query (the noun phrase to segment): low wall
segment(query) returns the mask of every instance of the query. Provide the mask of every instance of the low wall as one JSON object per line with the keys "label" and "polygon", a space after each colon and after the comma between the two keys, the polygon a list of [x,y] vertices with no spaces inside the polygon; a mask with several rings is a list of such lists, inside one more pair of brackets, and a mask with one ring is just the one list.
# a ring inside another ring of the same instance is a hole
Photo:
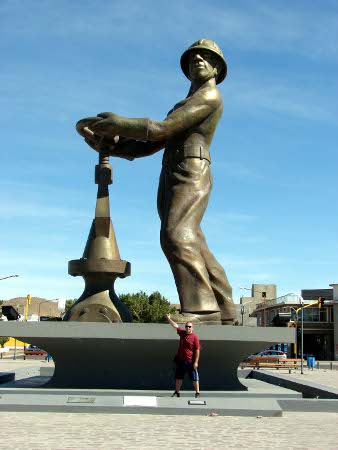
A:
{"label": "low wall", "polygon": [[[174,367],[172,361],[176,352],[179,340],[177,333],[169,324],[116,324],[68,322],[41,322],[35,323],[7,322],[0,324],[0,336],[8,335],[25,340],[44,349],[53,357],[55,364],[55,372],[47,386],[81,388],[130,389],[172,389],[174,385]],[[196,326],[194,330],[201,340],[202,347],[199,370],[202,390],[247,390],[238,380],[237,369],[240,361],[247,356],[280,342],[294,342],[294,330],[287,328],[263,328],[220,326]]]}

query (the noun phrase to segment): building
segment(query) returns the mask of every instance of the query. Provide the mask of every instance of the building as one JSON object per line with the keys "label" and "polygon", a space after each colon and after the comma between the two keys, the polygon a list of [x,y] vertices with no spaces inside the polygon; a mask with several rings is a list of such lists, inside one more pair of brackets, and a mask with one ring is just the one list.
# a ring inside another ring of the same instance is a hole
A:
{"label": "building", "polygon": [[[253,284],[251,288],[251,293],[251,297],[246,297],[242,296],[240,300],[240,307],[239,311],[241,318],[239,321],[240,324],[246,326],[257,326],[257,318],[253,314],[256,308],[256,305],[261,302],[271,300],[277,298],[277,286],[274,284]],[[246,290],[250,290],[249,288],[241,288]]]}
{"label": "building", "polygon": [[[333,289],[305,289],[301,291],[301,296],[294,294],[290,294],[280,297],[272,299],[261,299],[251,314],[257,318],[257,326],[275,326],[279,318],[283,318],[284,322],[284,326],[291,325],[287,323],[296,317],[296,311],[300,306],[301,297],[304,301],[304,305],[308,305],[314,302],[317,302],[319,297],[324,297],[327,303],[320,309],[317,305],[303,309],[303,343],[304,355],[314,356],[317,360],[332,360],[335,358],[334,351],[334,318],[333,295]],[[296,321],[297,343],[295,348],[290,350],[296,357],[300,357],[301,330],[301,312],[299,312]]]}

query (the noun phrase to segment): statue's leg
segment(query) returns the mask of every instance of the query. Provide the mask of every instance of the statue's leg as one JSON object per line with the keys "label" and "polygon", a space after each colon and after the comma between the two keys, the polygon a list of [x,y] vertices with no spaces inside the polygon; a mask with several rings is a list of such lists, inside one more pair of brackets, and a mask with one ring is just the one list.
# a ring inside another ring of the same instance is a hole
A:
{"label": "statue's leg", "polygon": [[229,283],[225,272],[223,268],[216,259],[208,247],[203,233],[200,227],[198,231],[198,235],[201,246],[201,254],[205,262],[206,268],[208,272],[211,286],[221,311],[221,317],[223,322],[231,322],[235,320],[236,316],[236,309],[232,297],[232,289]]}
{"label": "statue's leg", "polygon": [[209,275],[201,251],[201,246],[198,233],[202,219],[208,203],[211,187],[209,162],[195,158],[188,158],[170,170],[164,167],[161,176],[159,189],[158,204],[159,214],[162,222],[161,231],[161,245],[171,267],[175,280],[183,313],[205,314],[210,313],[219,313],[219,307],[210,283]]}

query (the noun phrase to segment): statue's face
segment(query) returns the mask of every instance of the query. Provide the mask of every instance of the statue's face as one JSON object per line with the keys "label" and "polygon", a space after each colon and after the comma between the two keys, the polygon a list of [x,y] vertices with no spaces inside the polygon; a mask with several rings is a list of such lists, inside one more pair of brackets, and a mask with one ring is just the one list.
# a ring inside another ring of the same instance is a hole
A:
{"label": "statue's face", "polygon": [[209,80],[217,75],[217,68],[218,58],[211,52],[207,50],[203,49],[198,49],[190,53],[189,62],[189,74],[191,81],[199,81],[204,82]]}

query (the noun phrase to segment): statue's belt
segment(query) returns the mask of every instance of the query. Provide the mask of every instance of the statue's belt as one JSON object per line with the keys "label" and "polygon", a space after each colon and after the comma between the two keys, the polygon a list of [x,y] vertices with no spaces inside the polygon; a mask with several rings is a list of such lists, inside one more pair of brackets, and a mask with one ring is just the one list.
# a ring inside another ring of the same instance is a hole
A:
{"label": "statue's belt", "polygon": [[211,159],[210,152],[208,148],[202,146],[182,145],[183,146],[178,146],[174,148],[166,148],[163,157],[162,164],[165,165],[177,164],[187,158],[197,158],[201,160],[206,160],[211,164]]}

